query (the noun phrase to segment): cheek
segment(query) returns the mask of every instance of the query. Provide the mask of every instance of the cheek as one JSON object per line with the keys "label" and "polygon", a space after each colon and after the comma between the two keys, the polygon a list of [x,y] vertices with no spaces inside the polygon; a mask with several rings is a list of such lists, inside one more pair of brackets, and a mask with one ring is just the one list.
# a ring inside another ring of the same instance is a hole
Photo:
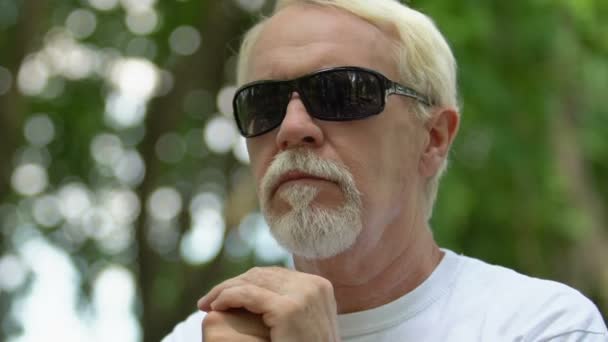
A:
{"label": "cheek", "polygon": [[351,146],[347,151],[341,150],[343,156],[342,160],[348,167],[354,178],[357,188],[362,194],[362,198],[364,206],[369,208],[372,204],[382,201],[382,194],[385,193],[385,183],[387,175],[387,170],[384,162],[383,153],[379,153],[377,149],[378,145],[374,146],[367,143],[356,146]]}
{"label": "cheek", "polygon": [[[416,133],[411,122],[393,118],[389,125],[382,122],[369,132],[370,136],[376,138],[368,139],[365,145],[360,146],[359,155],[365,154],[366,161],[364,167],[368,170],[365,176],[368,183],[367,187],[374,200],[384,203],[398,201],[415,186],[419,160]],[[392,113],[399,115],[408,113]],[[384,119],[392,119],[388,117]]]}

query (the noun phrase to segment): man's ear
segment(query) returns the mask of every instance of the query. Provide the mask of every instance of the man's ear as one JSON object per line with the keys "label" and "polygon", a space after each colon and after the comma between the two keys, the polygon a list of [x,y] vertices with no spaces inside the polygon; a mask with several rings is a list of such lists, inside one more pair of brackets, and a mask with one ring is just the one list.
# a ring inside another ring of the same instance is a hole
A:
{"label": "man's ear", "polygon": [[428,135],[425,141],[426,144],[422,152],[419,167],[419,171],[421,175],[428,178],[434,176],[439,170],[448,154],[451,145],[457,133],[460,121],[460,115],[454,108],[442,108],[434,112],[424,125]]}

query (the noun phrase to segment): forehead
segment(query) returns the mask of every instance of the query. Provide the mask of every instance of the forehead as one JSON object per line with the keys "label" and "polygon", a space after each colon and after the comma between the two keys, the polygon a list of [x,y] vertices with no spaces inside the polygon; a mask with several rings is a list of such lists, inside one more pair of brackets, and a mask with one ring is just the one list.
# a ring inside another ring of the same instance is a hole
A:
{"label": "forehead", "polygon": [[249,81],[264,79],[291,79],[323,68],[339,66],[359,66],[377,70],[390,77],[396,77],[397,72],[393,51],[393,40],[387,33],[367,21],[341,9],[311,4],[299,3],[290,6],[280,11],[268,20],[262,30],[252,50],[250,58],[247,79]]}

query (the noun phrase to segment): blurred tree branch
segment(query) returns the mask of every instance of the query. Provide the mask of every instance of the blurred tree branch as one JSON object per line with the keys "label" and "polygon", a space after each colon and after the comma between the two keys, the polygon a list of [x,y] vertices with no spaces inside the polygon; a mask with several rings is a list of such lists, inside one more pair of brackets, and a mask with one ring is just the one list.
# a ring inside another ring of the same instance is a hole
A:
{"label": "blurred tree branch", "polygon": [[[598,291],[602,307],[608,307],[608,267],[605,262],[608,258],[608,235],[606,231],[608,220],[606,209],[608,205],[597,190],[593,183],[593,177],[589,171],[580,137],[581,132],[578,123],[586,107],[584,89],[577,80],[580,80],[580,69],[577,67],[587,52],[583,46],[578,45],[578,49],[567,49],[562,46],[556,46],[556,64],[555,71],[559,92],[559,109],[553,116],[551,122],[550,136],[557,166],[557,171],[560,175],[567,195],[571,204],[580,211],[580,216],[586,218],[581,227],[572,227],[583,231],[584,235],[572,249],[570,273],[570,282],[581,288],[590,284],[596,284],[597,288],[592,290]],[[562,19],[563,28],[569,34],[561,35],[562,39],[578,37],[568,14],[563,14]],[[577,42],[569,42],[568,46],[577,46]],[[563,40],[554,44],[564,45]]]}
{"label": "blurred tree branch", "polygon": [[0,49],[6,54],[7,58],[3,60],[13,77],[13,83],[8,93],[0,97],[0,157],[5,161],[0,163],[0,193],[4,196],[11,193],[10,184],[10,179],[13,167],[12,158],[15,152],[23,141],[22,134],[23,119],[28,110],[28,104],[18,90],[17,77],[20,66],[27,54],[40,45],[40,40],[47,27],[46,23],[48,19],[47,11],[49,6],[48,0],[22,2],[22,8],[16,25],[7,31],[5,43]]}
{"label": "blurred tree branch", "polygon": [[573,206],[580,210],[581,214],[588,219],[588,226],[582,227],[573,227],[573,229],[582,229],[585,233],[584,237],[575,245],[572,260],[574,266],[570,267],[572,277],[571,282],[576,283],[577,287],[581,287],[585,284],[597,284],[604,307],[608,307],[608,267],[605,262],[608,258],[608,238],[605,230],[608,221],[606,217],[606,205],[595,189],[592,183],[592,178],[587,170],[584,155],[577,136],[579,132],[572,118],[572,113],[577,111],[580,106],[575,106],[570,94],[564,93],[563,110],[555,115],[551,131],[554,151],[557,161],[557,169],[564,183],[566,192]]}
{"label": "blurred tree branch", "polygon": [[[200,49],[190,57],[181,59],[173,71],[174,79],[174,88],[168,95],[154,100],[150,105],[146,123],[146,136],[141,145],[141,153],[147,166],[146,177],[137,192],[144,202],[158,185],[160,162],[155,154],[155,142],[165,133],[175,129],[183,117],[182,104],[184,97],[189,91],[199,88],[214,91],[222,86],[224,79],[224,62],[232,55],[225,43],[235,40],[241,32],[238,23],[244,19],[242,12],[230,1],[211,1],[204,3],[206,7],[202,10],[203,16],[198,22],[203,41]],[[195,310],[194,298],[198,298],[203,290],[200,285],[204,279],[213,279],[219,274],[218,263],[214,262],[206,267],[193,269],[182,263],[171,263],[169,267],[178,268],[185,285],[178,297],[178,309],[171,312],[161,312],[155,304],[154,284],[157,279],[157,270],[168,264],[147,245],[145,214],[138,220],[136,237],[138,248],[138,282],[144,311],[141,318],[142,326],[146,328],[144,332],[144,341],[158,341],[169,332],[173,324],[183,319],[184,314]]]}

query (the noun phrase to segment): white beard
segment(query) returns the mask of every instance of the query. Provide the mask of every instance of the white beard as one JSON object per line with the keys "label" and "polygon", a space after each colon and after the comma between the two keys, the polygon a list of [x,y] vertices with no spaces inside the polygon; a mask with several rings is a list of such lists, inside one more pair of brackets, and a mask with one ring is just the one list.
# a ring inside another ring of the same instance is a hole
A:
{"label": "white beard", "polygon": [[[322,259],[331,257],[343,252],[353,245],[362,229],[361,212],[361,197],[355,185],[351,174],[345,167],[329,161],[323,160],[307,150],[291,150],[282,153],[276,157],[262,181],[261,192],[261,207],[271,229],[271,233],[281,245],[293,254],[310,259]],[[296,170],[331,180],[338,183],[344,195],[344,203],[337,208],[333,209],[324,208],[314,205],[313,201],[319,192],[319,188],[309,185],[289,185],[279,190],[276,194],[289,204],[291,208],[288,212],[282,215],[274,215],[269,208],[270,202],[270,191],[280,175],[292,170]]]}

